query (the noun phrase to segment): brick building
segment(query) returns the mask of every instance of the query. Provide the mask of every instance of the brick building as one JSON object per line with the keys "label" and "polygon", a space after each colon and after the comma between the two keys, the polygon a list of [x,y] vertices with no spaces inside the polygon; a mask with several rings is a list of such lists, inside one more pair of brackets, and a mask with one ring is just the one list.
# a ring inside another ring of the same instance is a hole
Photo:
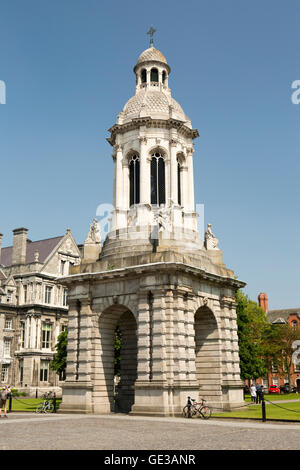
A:
{"label": "brick building", "polygon": [[[268,321],[272,324],[288,324],[296,328],[300,328],[300,307],[296,308],[273,310],[268,310],[268,297],[266,293],[260,293],[258,296],[258,300],[259,306],[263,308],[266,313]],[[288,382],[288,378],[286,373],[286,376],[274,366],[272,372],[269,373],[269,376],[264,378],[260,380],[265,386],[272,385],[276,385],[281,386]],[[298,391],[300,391],[300,363],[298,366],[292,365],[291,385],[297,387]]]}

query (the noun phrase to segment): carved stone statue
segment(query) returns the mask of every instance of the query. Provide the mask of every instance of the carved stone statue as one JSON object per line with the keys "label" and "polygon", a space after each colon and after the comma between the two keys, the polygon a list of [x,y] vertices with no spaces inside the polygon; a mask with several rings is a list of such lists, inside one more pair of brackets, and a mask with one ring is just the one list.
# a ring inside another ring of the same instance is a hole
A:
{"label": "carved stone statue", "polygon": [[210,224],[208,224],[207,229],[205,233],[205,246],[207,250],[215,250],[219,249],[218,246],[218,240],[214,234],[213,234],[211,229],[212,225]]}
{"label": "carved stone statue", "polygon": [[90,228],[89,232],[85,241],[85,244],[96,244],[101,243],[101,239],[100,230],[99,224],[96,218],[94,218],[92,224],[90,224]]}
{"label": "carved stone statue", "polygon": [[154,219],[157,224],[159,227],[159,231],[170,230],[171,226],[171,208],[167,208],[163,206],[161,206],[158,211],[154,214]]}

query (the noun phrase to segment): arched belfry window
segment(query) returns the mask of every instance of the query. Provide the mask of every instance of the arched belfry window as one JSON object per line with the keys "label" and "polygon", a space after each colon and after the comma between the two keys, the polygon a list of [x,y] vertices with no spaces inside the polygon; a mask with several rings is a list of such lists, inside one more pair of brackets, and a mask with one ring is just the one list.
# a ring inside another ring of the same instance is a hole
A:
{"label": "arched belfry window", "polygon": [[177,167],[177,177],[178,185],[177,183],[178,191],[178,204],[181,205],[181,166],[179,161],[178,160]]}
{"label": "arched belfry window", "polygon": [[151,204],[156,205],[165,204],[165,164],[164,159],[161,153],[157,152],[152,154],[151,165]]}
{"label": "arched belfry window", "polygon": [[153,68],[152,67],[150,77],[151,82],[157,82],[159,81],[159,77],[158,70],[159,69]]}
{"label": "arched belfry window", "polygon": [[140,161],[138,155],[132,155],[129,161],[129,168],[130,190],[130,206],[137,204],[140,202]]}
{"label": "arched belfry window", "polygon": [[142,83],[146,83],[147,81],[147,73],[146,69],[143,69],[141,72],[141,81]]}

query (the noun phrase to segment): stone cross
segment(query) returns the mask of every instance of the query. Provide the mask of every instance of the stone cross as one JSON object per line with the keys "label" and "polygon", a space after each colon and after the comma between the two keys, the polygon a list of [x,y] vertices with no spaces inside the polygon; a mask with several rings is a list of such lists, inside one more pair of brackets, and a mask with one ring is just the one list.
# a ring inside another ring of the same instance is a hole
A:
{"label": "stone cross", "polygon": [[153,35],[156,31],[156,29],[155,29],[151,26],[149,31],[146,33],[150,35],[150,47],[153,46]]}

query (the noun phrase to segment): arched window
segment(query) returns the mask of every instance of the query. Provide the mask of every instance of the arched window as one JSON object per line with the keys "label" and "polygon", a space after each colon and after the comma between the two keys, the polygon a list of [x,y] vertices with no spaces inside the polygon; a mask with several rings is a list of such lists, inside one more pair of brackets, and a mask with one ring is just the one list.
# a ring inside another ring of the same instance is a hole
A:
{"label": "arched window", "polygon": [[151,76],[151,82],[157,82],[159,81],[158,74],[158,70],[156,68],[152,68],[151,71],[150,78]]}
{"label": "arched window", "polygon": [[181,205],[181,167],[180,162],[178,162],[177,167],[177,172],[178,188],[178,204]]}
{"label": "arched window", "polygon": [[165,204],[165,164],[163,156],[159,152],[155,152],[152,156],[151,163],[151,204],[156,205]]}
{"label": "arched window", "polygon": [[129,163],[129,168],[130,190],[130,206],[137,204],[140,202],[140,163],[139,158],[137,155],[133,155],[130,160]]}
{"label": "arched window", "polygon": [[162,83],[164,84],[166,80],[166,71],[163,71],[162,76]]}
{"label": "arched window", "polygon": [[141,72],[141,81],[142,83],[146,83],[147,81],[147,73],[146,69],[143,69]]}

